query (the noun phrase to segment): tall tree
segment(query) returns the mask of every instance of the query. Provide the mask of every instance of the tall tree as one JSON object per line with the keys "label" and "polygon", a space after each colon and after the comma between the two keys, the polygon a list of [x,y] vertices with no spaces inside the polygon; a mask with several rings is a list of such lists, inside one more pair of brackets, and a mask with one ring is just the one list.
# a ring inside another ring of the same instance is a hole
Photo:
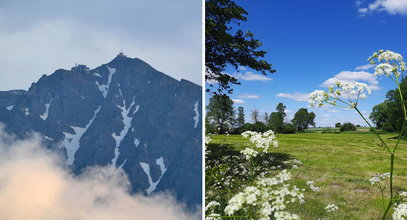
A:
{"label": "tall tree", "polygon": [[[403,113],[401,100],[400,95],[397,89],[393,90],[389,90],[386,94],[386,100],[383,102],[373,107],[372,112],[369,117],[376,125],[380,129],[382,129],[389,132],[400,131],[402,126],[403,120]],[[405,77],[401,82],[400,86],[403,96],[403,97],[407,97],[407,81]]]}
{"label": "tall tree", "polygon": [[296,126],[297,130],[298,131],[302,132],[310,126],[315,126],[315,122],[314,122],[316,114],[312,112],[309,113],[307,109],[305,108],[300,108],[295,114],[293,119],[292,120],[293,125]]}
{"label": "tall tree", "polygon": [[278,105],[276,107],[277,112],[278,112],[282,115],[283,119],[286,117],[286,112],[285,114],[286,106],[282,103],[278,103]]}
{"label": "tall tree", "polygon": [[[236,28],[242,22],[246,22],[248,13],[243,8],[239,6],[232,0],[205,0],[205,65],[206,71],[205,78],[207,82],[211,82],[215,81],[218,85],[217,91],[212,92],[222,93],[224,91],[231,93],[232,91],[231,84],[240,84],[236,78],[224,72],[227,66],[231,66],[239,72],[238,66],[245,66],[260,72],[264,75],[275,72],[270,63],[262,59],[268,51],[259,49],[262,44],[259,40],[255,39],[253,33],[249,31],[244,31]],[[214,83],[209,83],[210,87],[213,87]],[[207,92],[212,91],[208,87]]]}
{"label": "tall tree", "polygon": [[277,112],[272,112],[270,115],[269,120],[269,124],[270,128],[276,132],[280,133],[283,132],[285,126],[284,123],[284,118],[286,117],[286,113],[285,112],[286,106],[282,103],[278,103],[278,104],[276,107]]}
{"label": "tall tree", "polygon": [[257,123],[259,120],[258,121],[259,112],[257,110],[253,110],[251,114],[252,119],[253,123]]}
{"label": "tall tree", "polygon": [[269,125],[272,130],[278,133],[281,133],[283,131],[284,127],[284,118],[283,118],[281,113],[279,112],[272,112],[270,115]]}
{"label": "tall tree", "polygon": [[211,123],[215,125],[218,129],[218,133],[225,133],[231,125],[233,125],[234,121],[234,117],[233,102],[227,95],[223,94],[215,94],[214,96],[210,98],[209,103],[207,107],[207,115],[209,123]]}
{"label": "tall tree", "polygon": [[265,112],[264,115],[264,121],[267,125],[269,122],[270,118],[267,112]]}
{"label": "tall tree", "polygon": [[245,119],[244,108],[242,107],[238,107],[237,122],[239,127],[243,126],[245,123]]}

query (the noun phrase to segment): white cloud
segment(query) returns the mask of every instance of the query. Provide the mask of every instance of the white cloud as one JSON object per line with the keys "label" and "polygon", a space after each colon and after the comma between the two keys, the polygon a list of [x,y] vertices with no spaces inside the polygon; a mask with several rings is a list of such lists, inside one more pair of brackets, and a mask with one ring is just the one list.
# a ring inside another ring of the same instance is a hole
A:
{"label": "white cloud", "polygon": [[407,1],[405,0],[375,0],[375,1],[371,3],[366,7],[357,9],[359,10],[357,11],[363,15],[364,15],[370,12],[379,11],[385,11],[390,14],[396,14],[407,15]]}
{"label": "white cloud", "polygon": [[[184,78],[201,85],[201,14],[201,4],[195,1],[183,0],[172,2],[162,0],[152,1],[144,0],[140,1],[124,0],[119,1],[95,0],[86,0],[76,3],[65,1],[39,0],[26,0],[22,1],[0,1],[0,53],[1,59],[0,90],[7,90],[19,88],[26,89],[43,74],[50,74],[58,68],[70,69],[76,63],[84,63],[92,68],[108,62],[114,58],[121,49],[130,57],[140,58],[158,70],[178,79]],[[161,16],[151,16],[157,13]]]}
{"label": "white cloud", "polygon": [[241,80],[252,81],[268,81],[272,80],[272,79],[264,75],[258,74],[256,74],[250,71],[247,72],[242,74],[243,73],[235,73],[234,77]]}
{"label": "white cloud", "polygon": [[321,84],[321,86],[325,87],[334,86],[336,82],[363,82],[367,84],[373,90],[379,90],[380,88],[378,84],[379,84],[379,82],[374,75],[374,74],[363,71],[342,71],[334,76],[334,77],[330,78]]}
{"label": "white cloud", "polygon": [[335,113],[340,112],[337,110],[333,109],[329,109],[328,112]]}
{"label": "white cloud", "polygon": [[243,95],[239,95],[238,98],[245,99],[259,99],[260,97],[256,94],[241,94]]}
{"label": "white cloud", "polygon": [[302,93],[297,92],[293,93],[279,93],[275,96],[280,97],[291,99],[297,101],[308,101],[309,95],[309,93]]}
{"label": "white cloud", "polygon": [[355,5],[358,6],[360,6],[362,3],[362,1],[358,0],[356,2],[355,0]]}
{"label": "white cloud", "polygon": [[231,100],[235,103],[233,104],[243,104],[246,102],[244,100],[240,99],[233,99]]}
{"label": "white cloud", "polygon": [[357,70],[367,70],[372,68],[376,65],[370,64],[366,64],[364,65],[358,66],[354,69]]}
{"label": "white cloud", "polygon": [[130,220],[135,218],[152,220],[157,219],[168,219],[172,220],[181,219],[201,219],[198,215],[190,215],[184,212],[182,207],[169,195],[161,194],[150,197],[145,197],[141,195],[132,195],[128,193],[130,184],[124,172],[111,167],[95,167],[87,169],[82,175],[75,176],[64,167],[63,160],[59,155],[41,146],[38,136],[30,139],[17,141],[0,131],[0,178],[1,182],[0,193],[0,219],[37,219],[46,220],[59,219],[63,220],[74,219],[99,219],[103,220],[114,219]]}

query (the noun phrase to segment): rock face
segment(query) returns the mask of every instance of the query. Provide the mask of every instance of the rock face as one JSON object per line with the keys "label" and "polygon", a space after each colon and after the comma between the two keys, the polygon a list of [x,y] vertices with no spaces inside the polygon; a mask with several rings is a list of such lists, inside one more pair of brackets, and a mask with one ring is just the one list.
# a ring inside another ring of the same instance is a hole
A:
{"label": "rock face", "polygon": [[172,192],[177,199],[191,208],[201,204],[202,161],[201,154],[202,133],[201,126],[201,87],[186,80],[178,81],[154,69],[142,60],[129,58],[121,54],[110,62],[91,70],[82,66],[74,67],[71,71],[60,69],[48,76],[44,75],[26,91],[20,90],[0,92],[0,120],[5,126],[6,131],[23,137],[32,132],[42,133],[46,146],[60,152],[67,158],[63,162],[76,173],[80,173],[86,167],[96,165],[121,167],[127,174],[132,185],[133,192],[142,192],[148,195],[161,191]]}

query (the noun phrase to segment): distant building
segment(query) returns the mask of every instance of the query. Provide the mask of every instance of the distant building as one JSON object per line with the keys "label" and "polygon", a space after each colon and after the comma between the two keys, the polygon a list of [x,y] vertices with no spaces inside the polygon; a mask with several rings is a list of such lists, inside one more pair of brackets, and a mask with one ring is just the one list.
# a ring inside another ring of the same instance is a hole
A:
{"label": "distant building", "polygon": [[123,49],[122,51],[121,49],[118,55],[119,56],[128,57],[123,53]]}
{"label": "distant building", "polygon": [[87,65],[80,64],[76,64],[75,66],[71,68],[71,71],[82,72],[87,72],[85,73],[89,72],[89,67],[85,66]]}

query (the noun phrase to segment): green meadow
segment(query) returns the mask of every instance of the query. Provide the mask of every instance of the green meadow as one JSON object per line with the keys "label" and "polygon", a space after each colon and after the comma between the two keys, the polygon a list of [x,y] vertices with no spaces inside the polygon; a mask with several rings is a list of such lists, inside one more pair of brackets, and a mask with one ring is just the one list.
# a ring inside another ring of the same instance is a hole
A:
{"label": "green meadow", "polygon": [[[384,207],[384,202],[381,198],[379,190],[371,185],[369,180],[374,174],[379,173],[389,172],[389,156],[378,144],[376,136],[371,133],[365,132],[340,133],[330,132],[325,133],[321,130],[314,129],[305,133],[287,134],[276,134],[280,147],[270,149],[277,155],[285,155],[290,159],[297,159],[303,162],[298,169],[289,169],[292,175],[291,183],[305,189],[305,204],[295,203],[289,206],[289,211],[300,215],[301,219],[315,219],[329,217],[329,219],[381,219]],[[222,154],[234,154],[243,149],[245,144],[251,144],[248,140],[239,135],[211,135],[212,141],[207,147],[212,150],[223,150],[219,148],[229,148]],[[395,160],[395,190],[407,191],[407,142],[402,141],[398,149]],[[382,134],[383,139],[391,146],[395,143],[397,134]],[[338,212],[328,215],[324,208],[329,204],[336,204],[339,208]],[[315,192],[311,190],[305,183],[311,179],[320,190]]]}

